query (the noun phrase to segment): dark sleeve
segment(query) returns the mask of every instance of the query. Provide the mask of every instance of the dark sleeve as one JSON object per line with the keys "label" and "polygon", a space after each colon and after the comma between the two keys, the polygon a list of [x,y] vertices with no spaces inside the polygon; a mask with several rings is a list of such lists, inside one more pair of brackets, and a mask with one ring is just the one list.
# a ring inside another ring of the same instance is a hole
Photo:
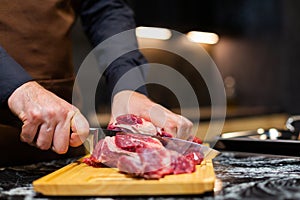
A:
{"label": "dark sleeve", "polygon": [[33,79],[32,78],[12,57],[8,55],[6,51],[0,46],[0,106],[2,107],[6,105],[7,104],[7,100],[12,93],[16,89],[23,84]]}
{"label": "dark sleeve", "polygon": [[[78,6],[77,11],[81,18],[82,25],[91,43],[95,47],[108,38],[124,31],[136,28],[135,24],[133,12],[122,0],[82,0],[78,9]],[[134,75],[130,75],[135,77],[129,81],[125,81],[116,88],[114,87],[123,74],[137,66],[148,63],[139,50],[135,50],[129,53],[123,55],[110,64],[104,73],[106,77],[108,89],[112,94],[113,88],[114,91],[113,95],[119,91],[127,89],[134,90],[147,95],[146,87],[144,86],[137,88],[141,83],[145,81],[145,74],[144,70],[140,68],[134,71]],[[122,45],[134,46],[138,49],[138,44],[134,33],[129,41],[122,40]]]}

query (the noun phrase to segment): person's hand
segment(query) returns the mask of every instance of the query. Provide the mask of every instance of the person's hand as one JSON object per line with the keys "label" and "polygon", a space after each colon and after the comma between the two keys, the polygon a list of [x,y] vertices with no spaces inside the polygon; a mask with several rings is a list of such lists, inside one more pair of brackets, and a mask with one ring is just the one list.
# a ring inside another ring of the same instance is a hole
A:
{"label": "person's hand", "polygon": [[[46,150],[50,148],[57,153],[62,154],[67,152],[69,145],[73,147],[81,145],[88,135],[89,129],[89,125],[87,121],[77,108],[57,96],[51,92],[45,89],[33,80],[22,85],[14,91],[8,100],[8,105],[10,109],[23,123],[22,130],[20,136],[21,140],[37,147],[43,150]],[[72,132],[70,136],[70,131]]]}
{"label": "person's hand", "polygon": [[125,114],[134,114],[147,120],[151,122],[156,126],[164,129],[164,131],[171,134],[176,137],[187,137],[190,133],[193,126],[192,122],[186,118],[180,115],[174,113],[160,105],[152,101],[144,95],[133,91],[126,90],[118,93],[114,96],[112,104],[112,115],[110,121],[111,124],[116,117]]}

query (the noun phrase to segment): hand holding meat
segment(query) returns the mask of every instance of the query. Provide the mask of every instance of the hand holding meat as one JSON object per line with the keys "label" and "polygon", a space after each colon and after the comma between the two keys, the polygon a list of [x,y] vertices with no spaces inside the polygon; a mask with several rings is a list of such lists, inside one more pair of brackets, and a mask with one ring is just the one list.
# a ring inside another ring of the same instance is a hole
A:
{"label": "hand holding meat", "polygon": [[153,123],[154,126],[162,128],[164,132],[172,134],[172,136],[186,138],[190,135],[185,135],[190,133],[193,125],[188,119],[180,115],[174,113],[160,105],[153,102],[148,98],[146,96],[136,92],[127,90],[128,91],[122,91],[116,94],[113,100],[112,109],[112,116],[110,121],[110,125],[115,122],[117,117],[121,115],[128,114],[133,114],[137,116],[141,117],[148,121]]}
{"label": "hand holding meat", "polygon": [[[23,121],[22,131],[20,136],[21,140],[37,147],[43,150],[46,150],[50,148],[54,151],[60,154],[67,152],[69,145],[73,147],[79,146],[84,141],[88,134],[89,126],[87,121],[78,109],[49,91],[45,89],[33,80],[22,85],[14,91],[8,100],[8,104],[11,111]],[[72,133],[70,134],[70,128]]]}

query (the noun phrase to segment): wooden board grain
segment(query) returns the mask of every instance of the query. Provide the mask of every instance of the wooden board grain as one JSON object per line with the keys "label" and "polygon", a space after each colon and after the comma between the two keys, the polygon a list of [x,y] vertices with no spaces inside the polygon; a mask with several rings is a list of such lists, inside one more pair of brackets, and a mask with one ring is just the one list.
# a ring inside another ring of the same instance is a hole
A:
{"label": "wooden board grain", "polygon": [[146,180],[138,178],[132,178],[131,176],[118,172],[117,169],[111,168],[96,168],[88,166],[79,160],[64,167],[33,182],[34,191],[47,195],[74,196],[106,196],[141,195],[176,195],[199,194],[213,190],[214,186],[215,176],[213,168],[212,161],[210,160],[203,161],[202,164],[197,166],[196,172],[190,174],[168,175],[161,179],[157,180]]}

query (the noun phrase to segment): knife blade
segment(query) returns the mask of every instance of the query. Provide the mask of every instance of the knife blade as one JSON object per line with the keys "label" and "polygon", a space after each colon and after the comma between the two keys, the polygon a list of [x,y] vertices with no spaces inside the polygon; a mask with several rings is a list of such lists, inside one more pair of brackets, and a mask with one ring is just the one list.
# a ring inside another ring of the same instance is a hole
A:
{"label": "knife blade", "polygon": [[[182,154],[183,153],[187,151],[190,152],[190,151],[199,152],[203,154],[205,159],[212,159],[216,157],[216,156],[220,154],[220,152],[205,145],[203,145],[189,141],[177,138],[165,137],[157,136],[155,135],[136,133],[133,134],[138,134],[144,136],[149,136],[158,140],[162,143],[164,147],[170,150],[173,150]],[[118,131],[99,128],[90,128],[90,135],[88,139],[87,140],[89,148],[91,154],[93,150],[98,141],[106,137],[107,136],[116,136],[117,132],[119,134],[129,134],[122,132]]]}

